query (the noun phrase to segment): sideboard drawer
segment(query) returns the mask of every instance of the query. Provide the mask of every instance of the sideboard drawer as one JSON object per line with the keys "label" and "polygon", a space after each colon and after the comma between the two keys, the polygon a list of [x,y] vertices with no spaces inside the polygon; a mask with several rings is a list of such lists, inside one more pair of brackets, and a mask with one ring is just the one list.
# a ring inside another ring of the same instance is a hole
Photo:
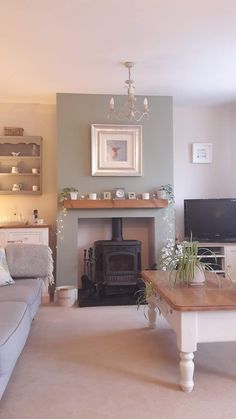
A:
{"label": "sideboard drawer", "polygon": [[49,243],[49,231],[48,227],[39,228],[35,227],[36,228],[17,228],[1,229],[0,234],[0,245],[4,247],[10,242],[16,242],[34,244],[43,244],[48,245]]}

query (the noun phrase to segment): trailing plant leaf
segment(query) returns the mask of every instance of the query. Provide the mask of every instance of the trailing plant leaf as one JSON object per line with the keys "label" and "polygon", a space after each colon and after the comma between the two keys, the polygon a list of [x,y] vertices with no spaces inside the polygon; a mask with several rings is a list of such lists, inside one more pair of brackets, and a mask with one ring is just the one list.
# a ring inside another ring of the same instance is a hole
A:
{"label": "trailing plant leaf", "polygon": [[[155,296],[157,298],[156,296],[155,289],[152,283],[147,282],[143,281],[145,285],[144,287],[137,291],[136,291],[135,295],[137,295],[137,301],[136,299],[137,306],[137,310],[141,307],[139,306],[143,306],[144,315],[147,320],[148,318],[146,311],[149,297]],[[159,313],[160,315],[160,311],[158,308]]]}

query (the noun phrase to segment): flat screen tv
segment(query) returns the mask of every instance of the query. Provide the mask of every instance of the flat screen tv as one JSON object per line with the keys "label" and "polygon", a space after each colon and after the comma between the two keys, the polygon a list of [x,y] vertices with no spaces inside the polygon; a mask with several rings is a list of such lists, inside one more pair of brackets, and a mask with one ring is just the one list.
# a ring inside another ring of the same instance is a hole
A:
{"label": "flat screen tv", "polygon": [[185,235],[186,239],[190,239],[191,235],[193,240],[205,242],[236,242],[236,198],[228,198],[226,199],[184,199],[184,206]]}

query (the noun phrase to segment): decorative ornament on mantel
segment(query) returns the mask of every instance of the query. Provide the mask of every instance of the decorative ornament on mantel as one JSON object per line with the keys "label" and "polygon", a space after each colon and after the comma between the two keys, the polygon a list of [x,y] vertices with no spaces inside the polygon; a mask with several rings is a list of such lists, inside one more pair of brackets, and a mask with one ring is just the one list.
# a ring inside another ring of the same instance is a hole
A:
{"label": "decorative ornament on mantel", "polygon": [[125,62],[124,65],[128,70],[129,78],[125,82],[125,88],[127,88],[127,95],[128,93],[127,101],[124,105],[122,111],[115,110],[115,102],[113,96],[110,100],[108,116],[109,119],[113,115],[119,119],[127,119],[131,121],[133,120],[139,122],[144,118],[148,119],[150,118],[147,98],[145,96],[143,103],[143,108],[139,110],[137,109],[135,104],[136,100],[135,93],[134,80],[131,79],[131,69],[134,65],[134,62]]}

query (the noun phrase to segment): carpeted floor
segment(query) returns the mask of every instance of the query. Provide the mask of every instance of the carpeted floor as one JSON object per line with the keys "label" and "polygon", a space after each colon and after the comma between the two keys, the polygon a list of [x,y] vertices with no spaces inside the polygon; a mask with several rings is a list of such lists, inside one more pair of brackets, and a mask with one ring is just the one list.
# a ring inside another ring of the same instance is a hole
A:
{"label": "carpeted floor", "polygon": [[0,419],[7,419],[143,419],[215,419],[236,418],[236,343],[200,344],[195,359],[195,388],[191,394],[182,393],[178,385],[178,355],[175,336],[163,319],[158,316],[158,328],[154,330],[148,329],[142,308],[138,310],[135,306],[94,307],[80,308],[64,308],[51,305],[41,307],[32,327],[26,346],[19,360],[0,404]]}

